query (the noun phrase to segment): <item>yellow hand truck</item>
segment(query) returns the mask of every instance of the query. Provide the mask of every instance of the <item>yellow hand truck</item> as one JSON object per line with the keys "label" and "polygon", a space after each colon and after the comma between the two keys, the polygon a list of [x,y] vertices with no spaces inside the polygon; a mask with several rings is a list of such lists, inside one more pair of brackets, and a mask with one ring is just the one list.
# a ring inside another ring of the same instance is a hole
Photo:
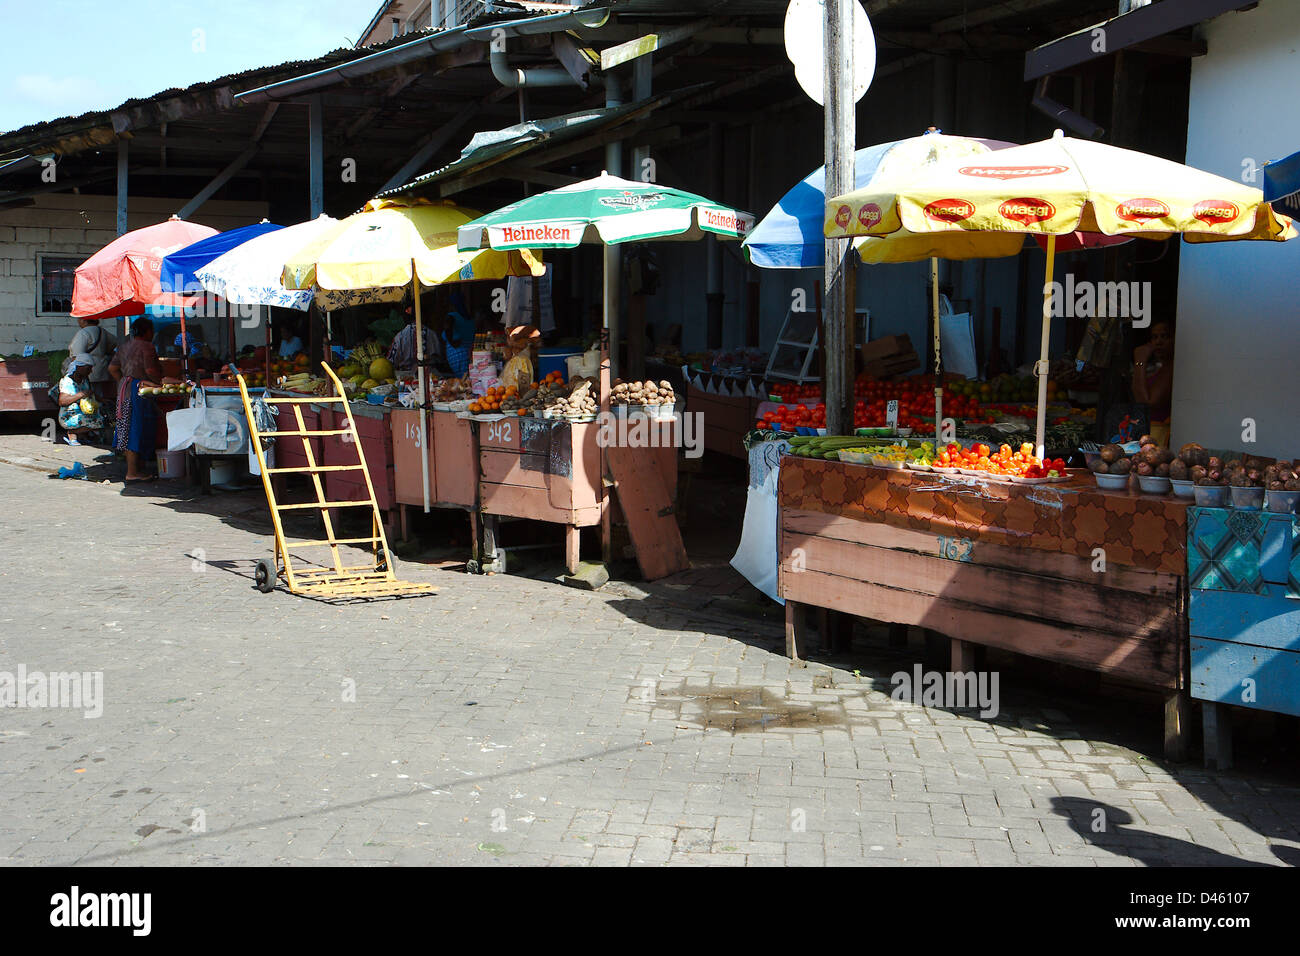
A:
{"label": "yellow hand truck", "polygon": [[[266,594],[274,590],[282,577],[292,594],[334,601],[421,596],[438,592],[433,585],[398,581],[360,440],[344,386],[327,363],[321,364],[336,390],[334,395],[297,398],[264,398],[268,405],[292,408],[297,430],[260,431],[242,374],[237,377],[249,429],[249,439],[255,450],[275,531],[275,559],[259,558],[255,571],[255,585]],[[325,533],[324,539],[294,542],[293,548],[329,547],[333,567],[294,568],[284,533],[281,511],[319,510]],[[366,500],[328,502],[320,474],[360,470],[369,496]],[[372,518],[371,536],[361,538],[336,538],[329,509],[370,507]],[[273,475],[310,474],[317,500],[300,504],[278,504],[272,482]],[[307,467],[268,468],[263,440],[301,438]],[[358,463],[343,465],[318,465],[309,439],[318,437],[336,438],[356,448]],[[302,411],[303,404],[341,405],[347,415],[347,428],[307,431]],[[339,546],[370,544],[373,560],[363,566],[344,566]]]}

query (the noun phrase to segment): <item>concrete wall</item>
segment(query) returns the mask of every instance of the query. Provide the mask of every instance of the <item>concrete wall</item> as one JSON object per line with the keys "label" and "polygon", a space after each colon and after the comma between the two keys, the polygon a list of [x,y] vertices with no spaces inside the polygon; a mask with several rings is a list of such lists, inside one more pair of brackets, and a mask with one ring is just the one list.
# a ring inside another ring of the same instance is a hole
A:
{"label": "concrete wall", "polygon": [[[1258,429],[1258,454],[1289,457],[1300,454],[1300,407],[1295,388],[1300,364],[1300,313],[1295,282],[1300,272],[1300,239],[1282,244],[1246,242],[1183,246],[1177,311],[1173,429],[1174,442],[1197,441],[1209,447],[1242,448],[1243,418],[1255,419]],[[1233,179],[1241,179],[1246,160],[1259,164],[1300,151],[1300,112],[1296,105],[1296,78],[1300,73],[1300,5],[1291,0],[1263,0],[1255,10],[1224,15],[1203,26],[1209,54],[1192,62],[1187,163]]]}
{"label": "concrete wall", "polygon": [[[37,256],[44,253],[85,259],[116,238],[115,197],[63,193],[40,196],[33,206],[0,211],[0,354],[20,353],[26,344],[41,350],[65,348],[77,327],[75,321],[64,315],[37,315],[38,293]],[[265,203],[209,201],[192,219],[221,231],[261,221],[267,211]],[[185,200],[141,197],[129,200],[128,227],[134,229],[166,220]],[[218,333],[217,320],[205,320],[205,332],[212,338]]]}

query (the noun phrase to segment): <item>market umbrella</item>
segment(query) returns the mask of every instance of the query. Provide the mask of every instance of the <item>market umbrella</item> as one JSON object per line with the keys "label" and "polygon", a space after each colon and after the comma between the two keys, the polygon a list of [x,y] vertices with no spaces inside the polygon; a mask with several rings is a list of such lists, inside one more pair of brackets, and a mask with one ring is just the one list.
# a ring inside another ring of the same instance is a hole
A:
{"label": "market umbrella", "polygon": [[314,219],[265,233],[240,244],[195,271],[195,277],[204,289],[233,303],[276,307],[307,311],[315,293],[311,290],[286,289],[281,280],[286,261],[301,249],[337,225],[338,220],[323,214]]}
{"label": "market umbrella", "polygon": [[[809,175],[785,195],[745,240],[743,248],[752,263],[764,268],[822,269],[824,265],[825,243],[824,226],[826,210],[824,166]],[[919,235],[902,229],[885,238],[860,238],[854,243],[864,263],[909,262],[930,258],[935,366],[935,424],[937,444],[942,426],[942,389],[939,364],[940,326],[937,260],[1016,255],[1024,244],[1021,236],[1005,236],[998,250],[976,248],[964,234]],[[1014,145],[1003,141],[942,134],[933,127],[923,135],[867,147],[855,153],[855,188],[862,189],[900,169],[913,169],[950,158],[969,159]]]}
{"label": "market umbrella", "polygon": [[[460,250],[499,249],[571,249],[583,244],[613,245],[654,240],[687,241],[713,235],[722,239],[742,240],[754,226],[754,216],[688,192],[651,183],[629,181],[603,172],[601,176],[523,199],[462,226],[459,231]],[[610,293],[613,266],[608,255],[604,257],[603,331],[601,344],[600,401],[602,413],[608,409],[610,368],[607,332],[618,304]]]}
{"label": "market umbrella", "polygon": [[[787,192],[746,238],[742,247],[749,261],[763,269],[820,269],[824,267],[825,175],[824,165]],[[880,176],[887,176],[892,169],[953,157],[972,157],[1014,145],[1002,141],[929,132],[920,136],[878,144],[858,150],[855,156],[855,190],[869,187]],[[857,243],[864,262],[908,262],[936,256],[940,258],[961,259],[985,255],[972,249],[960,236],[928,236],[899,232],[886,241],[862,240]],[[1008,255],[1017,254],[1022,242],[1008,243]]]}
{"label": "market umbrella", "polygon": [[202,287],[195,275],[196,271],[228,252],[261,235],[284,228],[264,219],[259,223],[222,232],[191,244],[168,255],[162,260],[160,282],[162,292],[192,293]]}
{"label": "market umbrella", "polygon": [[[426,379],[419,286],[544,274],[544,267],[531,252],[458,251],[456,244],[457,228],[479,215],[448,202],[400,199],[372,199],[362,211],[339,222],[293,254],[285,264],[281,279],[287,289],[316,289],[318,298],[335,305],[355,303],[359,294],[367,301],[397,301],[404,297],[407,287],[413,288],[421,426],[421,448],[427,448]],[[425,512],[431,509],[427,454],[421,454]]]}
{"label": "market umbrella", "polygon": [[[201,287],[233,304],[286,308],[301,311],[309,310],[313,297],[312,290],[286,290],[282,284],[281,278],[286,260],[308,243],[337,226],[338,220],[323,214],[313,219],[287,227],[274,227],[235,246],[194,271],[194,277]],[[265,367],[267,383],[271,381],[271,330],[268,316],[265,331],[266,340]]]}
{"label": "market umbrella", "polygon": [[984,160],[946,160],[913,172],[902,168],[867,188],[827,200],[825,236],[886,236],[904,229],[915,234],[965,233],[969,242],[997,249],[1007,234],[1047,236],[1047,269],[1044,283],[1036,454],[1044,454],[1048,353],[1052,304],[1052,284],[1057,236],[1079,232],[1162,240],[1181,234],[1192,242],[1256,239],[1283,241],[1297,234],[1289,218],[1276,214],[1259,189],[1164,159],[1095,142],[1068,138],[1058,131],[1052,139],[1000,151]]}
{"label": "market umbrella", "polygon": [[[163,292],[172,292],[190,295],[203,289],[194,274],[195,270],[205,265],[230,250],[259,235],[282,228],[263,219],[260,223],[221,232],[171,253],[162,260],[160,275],[160,285]],[[185,328],[185,314],[182,310],[180,319],[184,344],[182,354],[188,370],[189,344]],[[229,326],[229,342],[233,361],[235,342],[234,322],[232,317]]]}
{"label": "market umbrella", "polygon": [[94,254],[75,270],[71,315],[75,318],[110,318],[143,314],[147,305],[182,307],[193,304],[194,299],[162,290],[160,282],[162,260],[173,252],[216,234],[218,230],[172,216],[168,221],[125,233]]}

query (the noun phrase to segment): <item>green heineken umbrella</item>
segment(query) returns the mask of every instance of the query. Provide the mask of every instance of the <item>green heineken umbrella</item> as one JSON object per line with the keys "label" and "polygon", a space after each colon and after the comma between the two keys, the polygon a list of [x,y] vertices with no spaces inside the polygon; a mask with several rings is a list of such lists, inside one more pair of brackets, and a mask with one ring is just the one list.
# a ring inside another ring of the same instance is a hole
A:
{"label": "green heineken umbrella", "polygon": [[653,240],[698,240],[709,234],[727,239],[742,240],[753,225],[755,217],[687,192],[650,183],[628,181],[605,173],[599,177],[527,198],[458,227],[459,250],[466,251],[488,248],[499,249],[574,248],[583,243],[612,245]]}
{"label": "green heineken umbrella", "polygon": [[[596,178],[527,198],[463,225],[458,228],[458,247],[462,252],[488,248],[500,250],[574,248],[585,243],[612,246],[624,243],[657,240],[698,240],[710,234],[722,239],[739,240],[745,238],[755,221],[753,216],[687,192],[651,183],[629,181],[605,173]],[[618,304],[611,290],[618,263],[608,255],[604,256],[603,327],[608,332]],[[610,374],[607,335],[601,340],[600,406],[603,413],[609,409]],[[602,535],[608,548],[608,531]]]}
{"label": "green heineken umbrella", "polygon": [[[742,240],[756,221],[753,216],[688,192],[651,183],[630,181],[604,173],[599,177],[526,198],[459,227],[457,244],[462,252],[486,248],[501,250],[575,248],[583,243],[608,245],[655,240],[698,240],[710,234],[722,239]],[[604,264],[603,327],[608,332],[618,304],[610,293],[616,265],[607,254]],[[602,354],[602,408],[607,374],[608,356]],[[607,343],[602,335],[602,352]]]}

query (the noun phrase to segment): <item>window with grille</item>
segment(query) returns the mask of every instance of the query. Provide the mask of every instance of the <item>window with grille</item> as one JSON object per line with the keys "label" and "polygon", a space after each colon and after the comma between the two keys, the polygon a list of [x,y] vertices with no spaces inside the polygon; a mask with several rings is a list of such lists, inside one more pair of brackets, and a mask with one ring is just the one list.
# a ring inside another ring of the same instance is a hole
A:
{"label": "window with grille", "polygon": [[74,276],[76,268],[82,264],[83,259],[56,255],[38,254],[36,269],[39,280],[37,292],[37,313],[41,315],[68,315],[71,311]]}

